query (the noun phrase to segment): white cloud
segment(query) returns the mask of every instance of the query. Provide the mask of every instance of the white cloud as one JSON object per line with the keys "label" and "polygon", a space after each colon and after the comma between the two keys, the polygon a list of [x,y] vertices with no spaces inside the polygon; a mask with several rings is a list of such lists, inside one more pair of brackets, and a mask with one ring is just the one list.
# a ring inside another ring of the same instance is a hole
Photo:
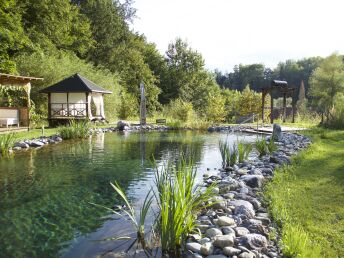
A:
{"label": "white cloud", "polygon": [[219,68],[224,71],[230,71],[235,64],[263,63],[271,67],[276,66],[278,62],[288,59],[297,59],[312,56],[326,56],[335,51],[344,53],[344,35],[343,31],[344,21],[344,1],[340,0],[315,1],[307,0],[292,0],[286,1],[274,0],[145,0],[136,0],[134,6],[137,10],[137,18],[133,25],[134,30],[144,33],[150,42],[154,42],[162,53],[166,51],[168,44],[177,37],[187,39],[191,47],[202,53],[209,69]]}

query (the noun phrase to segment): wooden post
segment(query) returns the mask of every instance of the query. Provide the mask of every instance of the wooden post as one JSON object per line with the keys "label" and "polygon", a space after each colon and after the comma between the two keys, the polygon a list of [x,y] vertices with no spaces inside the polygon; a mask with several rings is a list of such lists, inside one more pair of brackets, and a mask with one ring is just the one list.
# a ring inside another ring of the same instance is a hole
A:
{"label": "wooden post", "polygon": [[286,94],[284,91],[283,96],[283,123],[287,122],[286,121]]}
{"label": "wooden post", "polygon": [[[266,93],[264,89],[262,92],[262,125],[264,122],[264,116],[265,102]],[[258,124],[258,120],[257,118],[257,122]]]}
{"label": "wooden post", "polygon": [[89,93],[87,91],[86,94],[86,116],[89,120],[89,111],[88,108],[89,110],[89,105],[88,101],[89,97]]}
{"label": "wooden post", "polygon": [[67,115],[69,118],[69,93],[67,93]]}
{"label": "wooden post", "polygon": [[296,108],[294,100],[292,103],[292,123],[295,123],[295,113],[296,109],[295,111]]}
{"label": "wooden post", "polygon": [[273,97],[272,93],[270,93],[271,95],[270,112],[270,123],[273,124]]}
{"label": "wooden post", "polygon": [[51,117],[51,93],[48,93],[48,118],[50,121]]}
{"label": "wooden post", "polygon": [[31,84],[29,81],[27,84],[27,121],[28,131],[30,131],[30,103],[31,105],[30,101],[30,98]]}

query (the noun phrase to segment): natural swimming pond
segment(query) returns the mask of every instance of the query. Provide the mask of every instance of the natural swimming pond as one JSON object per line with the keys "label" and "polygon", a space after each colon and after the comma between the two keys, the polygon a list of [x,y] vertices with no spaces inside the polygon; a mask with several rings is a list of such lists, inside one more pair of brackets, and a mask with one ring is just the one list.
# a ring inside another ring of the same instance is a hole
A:
{"label": "natural swimming pond", "polygon": [[130,223],[113,216],[107,211],[90,203],[96,203],[110,208],[117,203],[115,194],[109,183],[116,181],[120,184],[135,205],[140,206],[147,192],[153,184],[154,176],[154,167],[150,161],[153,156],[159,164],[167,160],[174,161],[179,159],[181,153],[193,153],[195,162],[198,168],[199,179],[209,169],[213,171],[221,167],[221,158],[218,148],[219,139],[227,139],[232,142],[243,139],[253,141],[257,137],[243,134],[211,133],[200,133],[189,131],[180,132],[116,133],[99,134],[85,140],[69,141],[39,149],[16,153],[14,158],[0,159],[0,257],[94,257],[110,250],[121,250],[125,244],[111,241],[97,241],[102,239],[114,236],[127,235],[133,232]]}

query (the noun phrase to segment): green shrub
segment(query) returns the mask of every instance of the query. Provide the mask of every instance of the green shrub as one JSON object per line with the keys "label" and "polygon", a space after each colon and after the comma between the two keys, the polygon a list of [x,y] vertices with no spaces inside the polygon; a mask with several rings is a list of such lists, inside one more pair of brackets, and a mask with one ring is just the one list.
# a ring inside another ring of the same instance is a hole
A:
{"label": "green shrub", "polygon": [[61,126],[58,128],[58,132],[64,140],[65,139],[71,139],[86,138],[88,137],[90,133],[90,129],[91,125],[89,121],[85,120],[75,121],[76,120],[71,120],[68,126]]}
{"label": "green shrub", "polygon": [[120,119],[126,119],[129,117],[133,117],[137,115],[138,114],[139,106],[138,102],[134,95],[131,94],[123,90],[121,93],[121,101],[118,112],[118,115]]}
{"label": "green shrub", "polygon": [[268,145],[267,143],[267,147],[270,154],[278,149],[277,148],[277,147],[273,139],[270,138],[269,143]]}
{"label": "green shrub", "polygon": [[184,101],[180,99],[176,99],[176,100],[171,101],[167,108],[167,111],[171,117],[177,120],[179,120],[183,122],[187,122],[191,120],[193,118],[194,114],[193,107],[192,103]]}
{"label": "green shrub", "polygon": [[237,149],[235,145],[232,148],[229,144],[227,140],[223,141],[224,140],[220,140],[219,143],[219,149],[221,154],[222,160],[222,167],[225,168],[229,166],[233,166],[237,161],[238,157]]}

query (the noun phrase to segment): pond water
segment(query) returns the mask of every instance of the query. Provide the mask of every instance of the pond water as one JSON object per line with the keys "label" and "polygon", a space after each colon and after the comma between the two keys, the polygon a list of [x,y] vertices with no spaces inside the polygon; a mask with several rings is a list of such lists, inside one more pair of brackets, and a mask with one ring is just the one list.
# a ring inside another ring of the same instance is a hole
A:
{"label": "pond water", "polygon": [[151,162],[151,156],[155,158],[159,164],[167,160],[177,161],[181,153],[193,153],[199,180],[209,167],[211,172],[215,172],[221,165],[221,158],[218,148],[218,139],[227,139],[234,142],[238,139],[253,141],[255,136],[238,134],[214,133],[199,133],[188,131],[178,132],[123,133],[110,133],[96,135],[87,140],[69,141],[39,149],[16,153],[14,158],[0,159],[0,257],[94,257],[112,250],[120,251],[131,243],[116,241],[97,241],[110,237],[124,235],[130,235],[133,231],[129,223],[112,215],[106,210],[90,203],[94,203],[108,207],[117,204],[116,195],[108,182],[118,181],[136,207],[141,205],[146,194],[153,184],[154,178],[154,167]]}

